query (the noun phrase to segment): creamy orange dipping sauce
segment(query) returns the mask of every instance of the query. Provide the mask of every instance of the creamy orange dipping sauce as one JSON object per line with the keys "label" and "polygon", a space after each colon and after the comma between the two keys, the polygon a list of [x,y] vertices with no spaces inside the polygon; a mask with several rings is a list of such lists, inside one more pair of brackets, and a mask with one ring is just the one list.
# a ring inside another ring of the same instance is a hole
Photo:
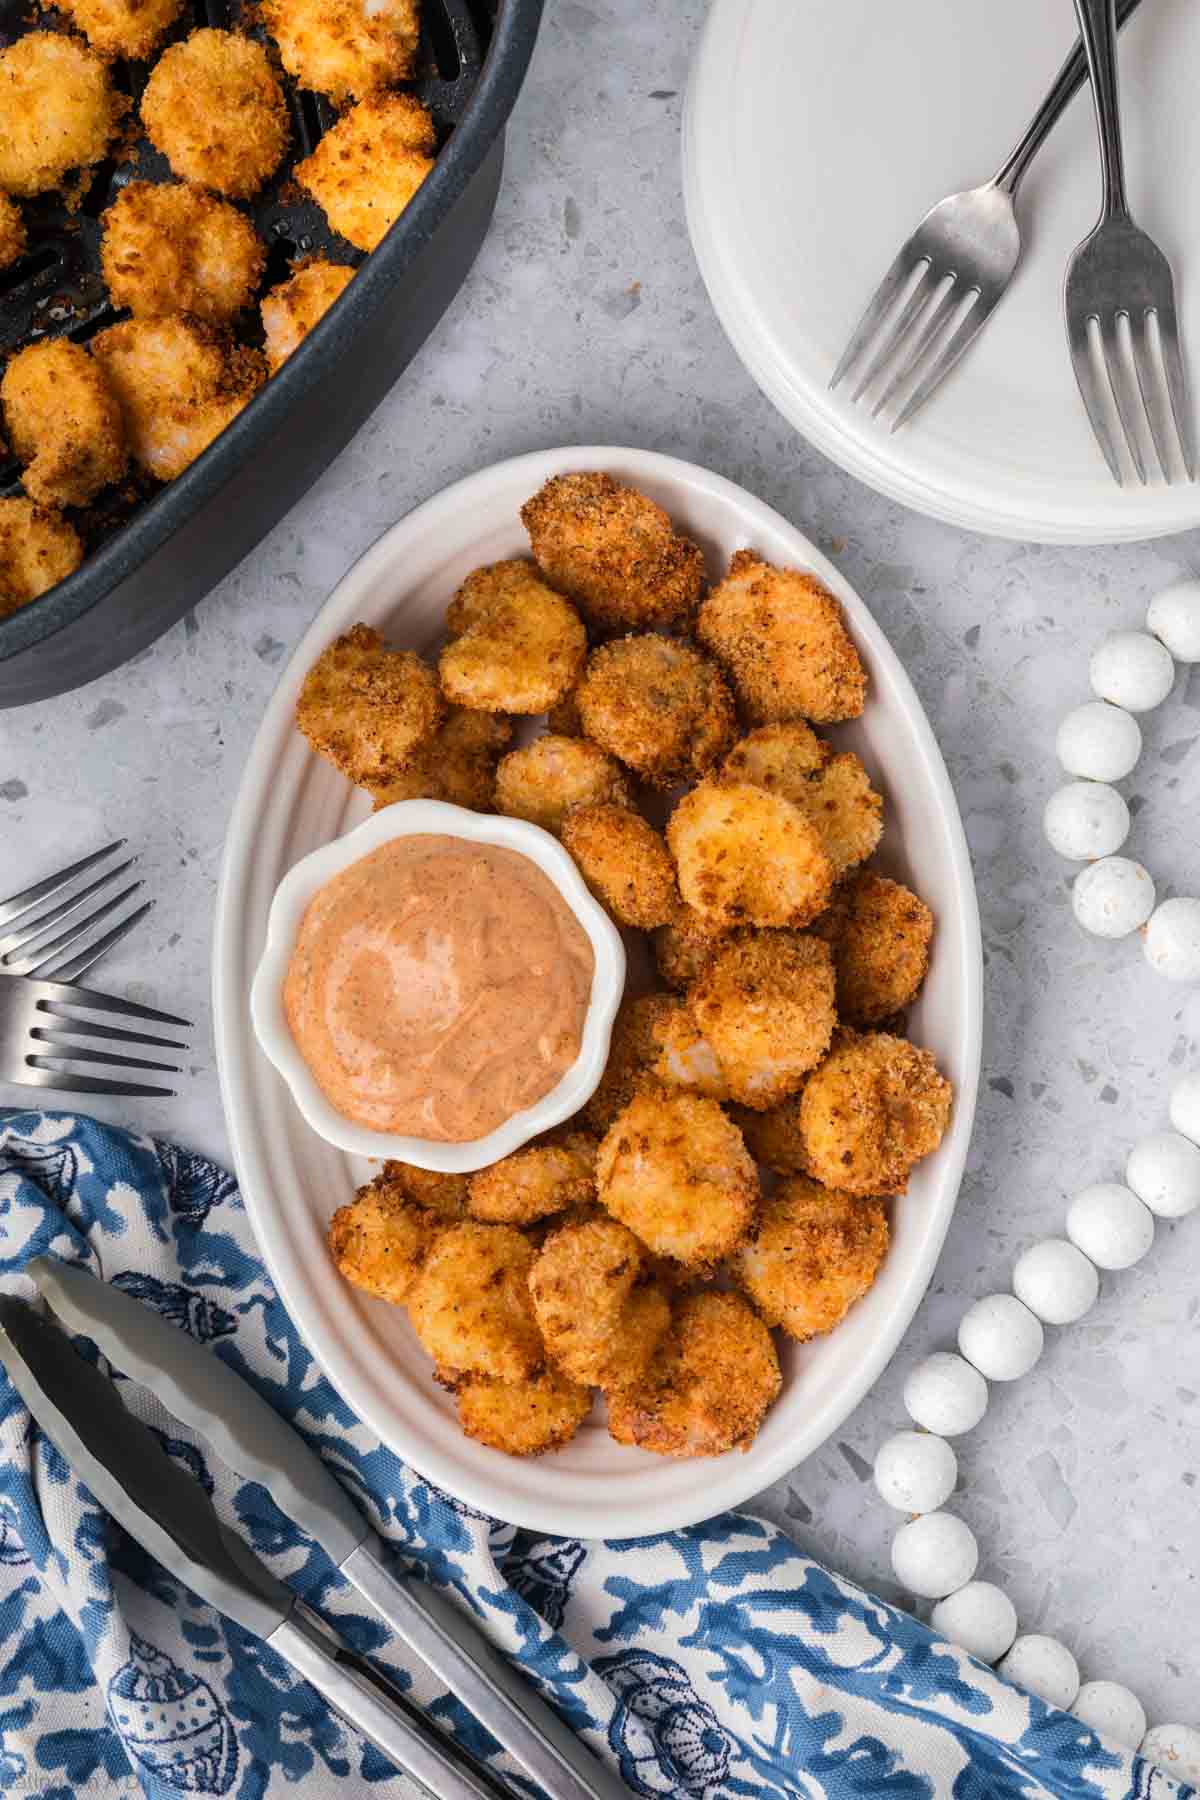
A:
{"label": "creamy orange dipping sauce", "polygon": [[292,1036],[327,1099],[347,1119],[380,1131],[457,1144],[482,1137],[553,1090],[580,1053],[595,961],[588,936],[552,882],[529,858],[510,849],[424,833],[385,844],[333,878],[312,898],[303,918],[284,984],[285,1009]]}

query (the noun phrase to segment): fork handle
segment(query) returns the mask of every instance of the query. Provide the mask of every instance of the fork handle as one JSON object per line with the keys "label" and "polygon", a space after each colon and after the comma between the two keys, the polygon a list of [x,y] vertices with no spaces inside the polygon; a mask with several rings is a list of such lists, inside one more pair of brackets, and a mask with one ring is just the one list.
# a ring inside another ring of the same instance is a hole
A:
{"label": "fork handle", "polygon": [[1074,0],[1092,87],[1099,141],[1103,188],[1103,218],[1128,215],[1125,187],[1119,105],[1116,43],[1117,35],[1114,0]]}
{"label": "fork handle", "polygon": [[[1078,41],[1064,63],[1025,133],[994,178],[993,184],[1013,197],[1029,166],[1063,113],[1088,78],[1089,69],[1084,44]],[[1141,0],[1116,0],[1117,29],[1121,29],[1141,4]]]}

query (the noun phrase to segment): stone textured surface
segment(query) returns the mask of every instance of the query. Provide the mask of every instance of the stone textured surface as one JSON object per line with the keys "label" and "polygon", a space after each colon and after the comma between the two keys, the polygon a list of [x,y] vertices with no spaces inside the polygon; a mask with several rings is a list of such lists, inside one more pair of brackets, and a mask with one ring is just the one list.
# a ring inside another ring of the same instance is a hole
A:
{"label": "stone textured surface", "polygon": [[[973,537],[902,511],[850,480],[797,437],[752,386],[717,325],[691,258],[679,190],[679,111],[702,0],[655,11],[621,0],[555,0],[511,131],[507,178],[493,232],[462,294],[405,379],[303,503],[195,613],[125,671],[55,702],[0,715],[0,893],[118,833],[138,845],[156,913],[105,969],[108,984],[197,1018],[195,1061],[178,1102],[120,1109],[122,1116],[222,1155],[225,1145],[208,1029],[208,929],[227,815],[244,756],[283,660],[347,564],[402,512],[462,474],[511,453],[568,442],[635,442],[708,464],[778,507],[833,555],[875,612],[919,688],[950,767],[975,859],[987,956],[987,1035],[981,1100],[968,1178],[935,1282],[892,1367],[834,1440],[760,1502],[815,1555],[895,1598],[886,1545],[894,1520],[868,1479],[876,1446],[902,1423],[902,1376],[925,1350],[950,1346],[964,1305],[1005,1281],[1013,1259],[1036,1235],[1061,1232],[1072,1190],[1119,1174],[1130,1139],[1166,1123],[1167,1082],[1200,1059],[1200,989],[1171,989],[1145,967],[1135,942],[1105,943],[1081,935],[1067,905],[1068,870],[1042,842],[1039,814],[1057,779],[1052,742],[1060,713],[1087,698],[1087,652],[1105,630],[1140,626],[1148,598],[1165,583],[1200,570],[1200,534],[1130,549],[1046,549]],[[1034,1375],[995,1395],[985,1424],[959,1443],[962,1511],[981,1541],[981,1573],[1012,1593],[1024,1629],[1059,1634],[1078,1655],[1085,1675],[1127,1682],[1155,1718],[1197,1719],[1197,1485],[1200,1480],[1200,1219],[1160,1226],[1156,1246],[1138,1268],[1103,1280],[1100,1303],[1082,1324],[1055,1333]],[[1144,723],[1147,748],[1125,791],[1136,819],[1126,853],[1145,861],[1164,893],[1200,891],[1200,665]]]}

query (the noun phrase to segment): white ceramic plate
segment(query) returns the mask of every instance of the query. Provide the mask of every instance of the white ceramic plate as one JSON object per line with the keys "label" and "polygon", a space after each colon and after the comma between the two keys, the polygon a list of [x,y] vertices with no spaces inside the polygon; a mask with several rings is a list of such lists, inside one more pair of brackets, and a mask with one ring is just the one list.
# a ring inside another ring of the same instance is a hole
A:
{"label": "white ceramic plate", "polygon": [[[658,454],[592,446],[519,457],[470,477],[421,506],[384,535],[345,576],[300,645],[271,702],[250,755],[232,818],[217,908],[214,966],[216,1040],[226,1114],[243,1195],[273,1280],[308,1345],[352,1409],[410,1465],[470,1505],[532,1529],[578,1536],[635,1536],[682,1526],[749,1498],[809,1454],[839,1426],[888,1361],[926,1289],[954,1207],[972,1125],[981,1037],[981,956],[978,917],[967,849],[945,767],[913,688],[868,611],[832,565],[779,515],[719,476]],[[438,643],[445,604],[468,571],[482,563],[528,552],[517,509],[552,473],[601,467],[649,492],[703,546],[715,576],[737,547],[752,546],[771,560],[809,567],[840,597],[872,681],[865,717],[831,735],[860,752],[885,796],[887,824],[881,863],[923,893],[939,919],[930,974],[911,1019],[912,1036],[932,1049],[958,1091],[952,1126],[940,1150],[917,1169],[907,1195],[893,1206],[893,1243],[877,1284],[835,1333],[808,1346],[784,1350],[784,1391],[750,1451],[698,1464],[669,1462],[616,1445],[596,1417],[563,1452],[529,1462],[506,1458],[463,1437],[401,1310],[362,1295],[336,1277],[324,1247],[326,1221],[369,1171],[313,1134],[252,1035],[248,998],[275,887],[294,862],[360,820],[369,802],[307,748],[291,722],[302,676],[328,641],[359,619],[380,626],[396,643],[430,653]]]}
{"label": "white ceramic plate", "polygon": [[[715,308],[749,372],[797,430],[854,475],[918,511],[984,532],[1047,542],[1134,542],[1200,523],[1200,486],[1115,487],[1091,435],[1073,379],[1062,318],[1061,287],[1069,253],[1096,221],[1100,185],[1090,94],[1079,94],[1027,176],[1018,204],[1026,250],[1013,287],[964,360],[916,419],[893,436],[827,383],[855,323],[903,240],[934,201],[991,177],[1033,114],[1075,35],[1068,0],[908,0],[901,6],[861,0],[714,0],[693,68],[684,124],[684,186],[693,244]],[[1200,9],[1190,0],[1147,0],[1121,35],[1121,77],[1131,206],[1173,263],[1184,342],[1191,351],[1193,407],[1200,392],[1200,115],[1194,99],[1200,63]]]}

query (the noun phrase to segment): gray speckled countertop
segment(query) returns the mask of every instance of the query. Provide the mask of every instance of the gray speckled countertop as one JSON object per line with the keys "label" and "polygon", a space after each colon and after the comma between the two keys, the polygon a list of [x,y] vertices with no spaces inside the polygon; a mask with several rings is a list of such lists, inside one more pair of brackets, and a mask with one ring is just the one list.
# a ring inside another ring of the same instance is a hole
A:
{"label": "gray speckled countertop", "polygon": [[[680,101],[703,0],[654,9],[625,0],[554,0],[511,132],[506,182],[489,242],[454,306],[398,387],[307,498],[206,602],[134,665],[74,695],[0,716],[0,892],[119,833],[139,844],[157,912],[106,968],[106,983],[202,1020],[193,1072],[178,1102],[121,1109],[121,1116],[222,1156],[226,1144],[207,1028],[210,914],[227,816],[247,749],[282,662],[348,563],[416,502],[478,466],[521,451],[570,442],[631,442],[709,465],[771,502],[833,555],[877,616],[916,682],[950,767],[975,861],[988,963],[984,1078],[968,1177],[934,1284],[890,1370],[830,1444],[760,1502],[814,1554],[894,1598],[886,1547],[891,1519],[868,1482],[880,1439],[902,1423],[902,1375],[922,1352],[950,1344],[964,1304],[1005,1281],[1013,1258],[1033,1237],[1061,1230],[1068,1193],[1086,1181],[1115,1175],[1131,1138],[1163,1123],[1169,1078],[1200,1061],[1200,989],[1173,990],[1149,973],[1135,946],[1084,939],[1065,906],[1067,871],[1042,842],[1039,813],[1056,779],[1052,734],[1063,706],[1086,697],[1086,650],[1107,627],[1140,625],[1148,596],[1172,577],[1200,570],[1200,534],[1129,549],[1046,549],[977,538],[903,511],[849,479],[801,440],[760,396],[723,337],[692,261],[679,191]],[[1105,1282],[1100,1303],[1083,1324],[1055,1334],[1035,1374],[994,1397],[986,1424],[960,1444],[965,1491],[957,1502],[981,1538],[983,1569],[1011,1591],[1025,1627],[1063,1635],[1090,1676],[1127,1681],[1157,1717],[1200,1721],[1197,1647],[1200,1469],[1200,1218],[1165,1228],[1142,1266]],[[1148,721],[1146,754],[1126,789],[1136,815],[1130,846],[1168,891],[1200,890],[1200,665]]]}

